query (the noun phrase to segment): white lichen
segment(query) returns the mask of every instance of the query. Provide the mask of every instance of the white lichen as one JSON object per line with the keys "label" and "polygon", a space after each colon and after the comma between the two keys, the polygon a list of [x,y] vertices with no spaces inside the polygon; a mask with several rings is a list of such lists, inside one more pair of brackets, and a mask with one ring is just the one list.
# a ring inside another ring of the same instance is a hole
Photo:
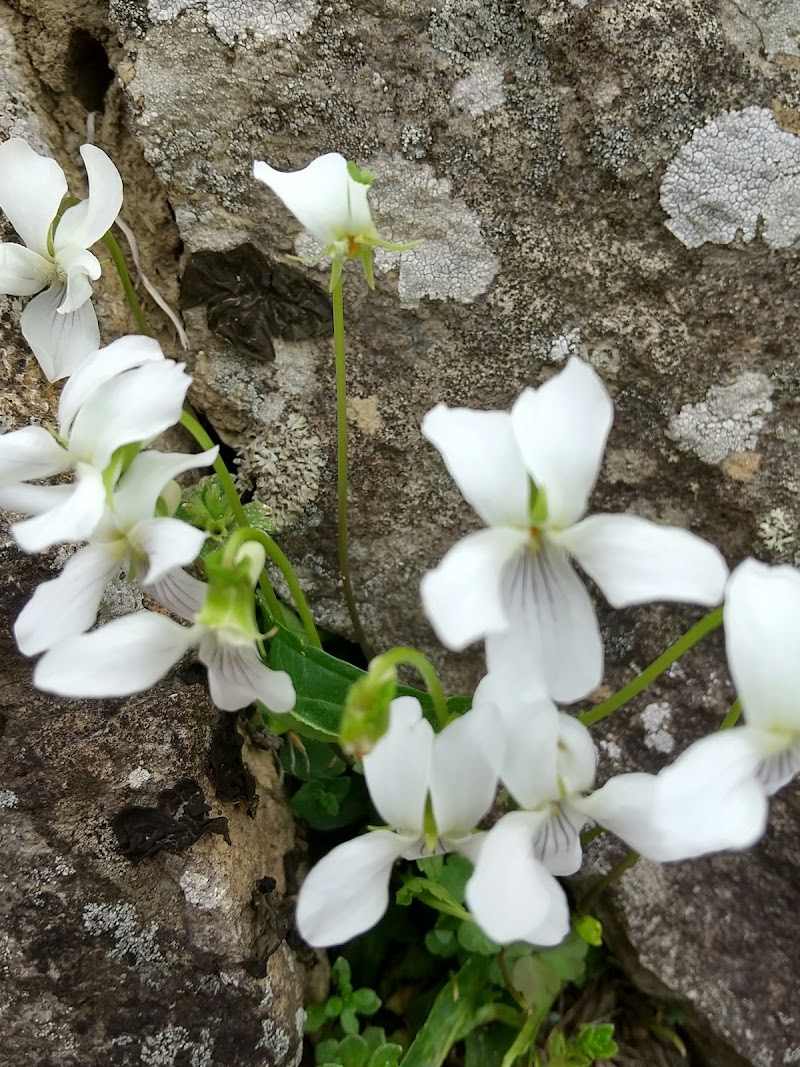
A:
{"label": "white lichen", "polygon": [[139,765],[131,771],[127,779],[127,785],[132,789],[139,789],[150,780],[153,776],[150,771]]}
{"label": "white lichen", "polygon": [[784,553],[796,542],[796,526],[782,508],[777,507],[770,510],[766,517],[759,523],[758,530],[759,539],[767,550],[777,555]]}
{"label": "white lichen", "polygon": [[19,798],[13,791],[5,789],[0,789],[0,808],[11,809],[16,808],[19,804]]}
{"label": "white lichen", "polygon": [[209,27],[223,43],[231,46],[251,41],[258,44],[284,39],[304,33],[311,27],[316,7],[316,0],[148,0],[148,14],[154,21],[171,22],[182,12],[202,4],[206,10],[206,19]]}
{"label": "white lichen", "polygon": [[729,454],[753,451],[766,417],[772,410],[771,394],[774,388],[766,375],[758,372],[746,372],[730,386],[712,386],[703,402],[684,405],[670,423],[668,432],[682,450],[692,452],[707,463],[721,463]]}
{"label": "white lichen", "polygon": [[141,927],[136,910],[130,903],[105,904],[99,903],[90,903],[84,907],[82,918],[84,929],[92,936],[111,935],[113,944],[107,953],[109,959],[119,962],[129,959],[137,967],[163,967],[166,962],[156,942],[157,926],[153,923],[146,927]]}
{"label": "white lichen", "polygon": [[469,74],[457,81],[451,93],[450,100],[453,105],[467,112],[471,118],[476,118],[504,103],[506,98],[504,83],[504,70],[492,57],[472,62]]}
{"label": "white lichen", "polygon": [[774,60],[781,56],[800,56],[800,0],[737,0],[736,4],[739,14],[750,21],[758,28],[760,43],[769,59]]}
{"label": "white lichen", "polygon": [[576,327],[565,334],[555,339],[545,357],[547,361],[555,363],[563,362],[569,356],[582,356],[582,341],[580,328]]}
{"label": "white lichen", "polygon": [[616,762],[622,757],[622,750],[619,744],[612,740],[601,739],[599,742],[599,746],[608,758]]}
{"label": "white lichen", "polygon": [[140,1050],[140,1061],[146,1067],[174,1067],[178,1064],[188,1063],[190,1067],[212,1067],[214,1040],[209,1029],[204,1028],[200,1030],[197,1039],[193,1039],[189,1031],[181,1026],[174,1026],[170,1024],[162,1030],[144,1040]]}
{"label": "white lichen", "polygon": [[271,1062],[281,1067],[286,1063],[292,1045],[291,1038],[287,1031],[272,1019],[263,1019],[262,1024],[262,1035],[255,1048],[264,1050],[272,1057]]}
{"label": "white lichen", "polygon": [[645,730],[644,744],[652,750],[664,754],[671,754],[675,748],[675,739],[666,727],[671,719],[672,713],[670,705],[665,702],[650,703],[642,712],[640,717]]}
{"label": "white lichen", "polygon": [[203,910],[211,910],[219,908],[227,902],[227,895],[224,890],[219,884],[215,884],[209,876],[191,871],[184,871],[180,878],[179,883],[187,902]]}
{"label": "white lichen", "polygon": [[763,240],[772,248],[788,247],[800,238],[800,138],[779,128],[770,109],[749,107],[741,111],[728,111],[709,119],[679,151],[666,170],[661,184],[661,205],[670,217],[665,226],[687,247],[694,248],[706,242],[730,244],[740,232],[744,242],[753,241],[763,220]]}

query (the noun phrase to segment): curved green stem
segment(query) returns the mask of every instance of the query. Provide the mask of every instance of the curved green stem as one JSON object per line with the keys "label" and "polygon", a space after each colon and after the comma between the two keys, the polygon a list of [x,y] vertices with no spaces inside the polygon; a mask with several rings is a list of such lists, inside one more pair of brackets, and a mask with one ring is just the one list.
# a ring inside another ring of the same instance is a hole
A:
{"label": "curved green stem", "polygon": [[506,1053],[501,1063],[501,1067],[514,1067],[520,1057],[532,1047],[539,1033],[541,1027],[553,1003],[548,1003],[547,1007],[534,1012],[528,1017],[516,1036],[514,1041]]}
{"label": "curved green stem", "polygon": [[127,300],[141,332],[148,336],[152,336],[152,332],[147,321],[136,293],[122,252],[118,243],[109,230],[102,239],[110,254],[120,279]]}
{"label": "curved green stem", "polygon": [[[276,543],[265,531],[247,526],[233,532],[224,550],[233,556],[245,541],[255,541],[262,545],[269,557],[281,572],[288,586],[310,644],[318,648],[322,647],[309,607],[291,563]],[[280,617],[280,610],[276,603],[277,613],[270,603],[270,609],[278,620]]]}
{"label": "curved green stem", "polygon": [[331,288],[333,307],[336,393],[337,431],[337,453],[338,557],[343,589],[349,615],[358,643],[368,661],[374,656],[359,616],[352,588],[349,565],[347,500],[348,494],[348,451],[346,397],[346,358],[341,265],[337,276],[335,260]]}
{"label": "curved green stem", "polygon": [[431,661],[421,652],[410,646],[401,646],[390,650],[379,657],[381,663],[393,668],[402,664],[407,664],[413,667],[422,678],[433,703],[439,729],[443,729],[450,720],[450,715],[441,683]]}
{"label": "curved green stem", "polygon": [[721,625],[723,620],[723,607],[718,607],[703,617],[632,681],[608,699],[593,709],[581,713],[578,717],[584,725],[590,726],[604,719],[636,696],[702,639]]}
{"label": "curved green stem", "polygon": [[741,702],[738,696],[720,725],[719,730],[725,730],[731,728],[737,724],[742,712]]}
{"label": "curved green stem", "polygon": [[624,855],[621,860],[616,863],[607,874],[603,877],[591,888],[580,902],[577,909],[578,914],[584,915],[589,913],[593,904],[606,889],[637,863],[640,858],[640,854],[632,850]]}

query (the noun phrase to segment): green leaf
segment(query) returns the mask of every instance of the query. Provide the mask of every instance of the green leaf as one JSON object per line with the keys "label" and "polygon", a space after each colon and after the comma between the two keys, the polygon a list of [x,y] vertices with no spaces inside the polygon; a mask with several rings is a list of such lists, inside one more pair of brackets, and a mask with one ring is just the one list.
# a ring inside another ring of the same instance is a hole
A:
{"label": "green leaf", "polygon": [[305,1030],[308,1033],[312,1033],[321,1028],[327,1020],[326,1006],[325,1002],[308,1004],[306,1011]]}
{"label": "green leaf", "polygon": [[591,1058],[591,1063],[598,1059],[609,1059],[618,1052],[618,1047],[614,1039],[614,1025],[610,1023],[598,1023],[600,1024],[585,1025],[580,1028],[578,1035],[574,1038],[573,1043],[576,1048]]}
{"label": "green leaf", "polygon": [[345,777],[325,781],[315,780],[305,783],[292,798],[291,807],[296,816],[307,821],[314,829],[330,829],[330,820],[339,815],[342,803],[351,787],[351,778]]}
{"label": "green leaf", "polygon": [[342,997],[337,995],[334,995],[325,1002],[325,1011],[328,1018],[331,1019],[337,1017],[341,1012],[343,1010],[344,1004]]}
{"label": "green leaf", "polygon": [[486,937],[474,921],[460,923],[457,932],[457,939],[462,948],[468,952],[485,956],[494,956],[499,951],[500,946]]}
{"label": "green leaf", "polygon": [[502,1067],[502,1062],[515,1037],[515,1033],[511,1028],[506,1026],[491,1025],[477,1028],[467,1036],[465,1043],[465,1067]]}
{"label": "green leaf", "polygon": [[339,1021],[342,1028],[347,1035],[358,1035],[360,1027],[356,1013],[349,1007],[345,1007],[341,1013]]}
{"label": "green leaf", "polygon": [[338,956],[331,969],[331,981],[338,991],[345,996],[349,996],[352,992],[352,977],[350,964],[344,956]]}
{"label": "green leaf", "polygon": [[301,746],[288,741],[282,745],[279,755],[281,766],[286,773],[305,781],[313,779],[326,779],[338,777],[346,770],[347,765],[336,753],[331,745],[311,739],[304,739]]}
{"label": "green leaf", "polygon": [[363,1038],[352,1032],[340,1042],[337,1052],[337,1061],[345,1067],[365,1067],[370,1054],[367,1044]]}
{"label": "green leaf", "polygon": [[477,1009],[481,1002],[487,983],[487,958],[475,956],[471,958],[451,979],[438,994],[425,1022],[418,1032],[403,1060],[402,1067],[441,1067],[454,1044],[469,1031]]}
{"label": "green leaf", "polygon": [[458,950],[459,945],[454,921],[451,917],[442,915],[437,921],[436,925],[425,935],[425,945],[428,951],[434,956],[446,958],[453,956]]}
{"label": "green leaf", "polygon": [[444,886],[427,878],[409,878],[398,891],[396,895],[396,903],[402,906],[408,905],[416,898],[434,908],[462,919],[470,919],[469,914]]}
{"label": "green leaf", "polygon": [[369,1059],[367,1067],[398,1067],[399,1059],[402,1054],[403,1050],[401,1045],[394,1043],[386,1043],[374,1051]]}
{"label": "green leaf", "polygon": [[320,1042],[315,1049],[315,1063],[321,1067],[330,1063],[335,1063],[338,1052],[339,1043],[338,1039],[330,1038]]}
{"label": "green leaf", "polygon": [[271,534],[276,531],[276,525],[270,513],[269,507],[263,503],[256,500],[244,505],[244,511],[250,526],[254,528],[265,532]]}
{"label": "green leaf", "polygon": [[585,977],[586,957],[588,950],[588,945],[575,932],[571,931],[560,944],[551,948],[542,950],[539,954],[541,960],[549,964],[564,982],[581,983]]}
{"label": "green leaf", "polygon": [[531,953],[516,960],[511,969],[511,979],[514,986],[519,992],[533,1013],[538,1014],[548,1011],[556,999],[563,985],[562,980],[554,968],[536,953]]}
{"label": "green leaf", "polygon": [[600,947],[602,943],[603,930],[602,923],[597,919],[590,915],[582,915],[573,917],[572,924],[572,928],[579,937],[589,945],[593,947]]}
{"label": "green leaf", "polygon": [[370,1026],[365,1029],[361,1035],[366,1042],[372,1053],[386,1043],[386,1036],[383,1028],[374,1026]]}
{"label": "green leaf", "polygon": [[382,1001],[375,991],[370,988],[364,987],[354,991],[350,999],[350,1005],[358,1014],[365,1015],[372,1015],[381,1007]]}

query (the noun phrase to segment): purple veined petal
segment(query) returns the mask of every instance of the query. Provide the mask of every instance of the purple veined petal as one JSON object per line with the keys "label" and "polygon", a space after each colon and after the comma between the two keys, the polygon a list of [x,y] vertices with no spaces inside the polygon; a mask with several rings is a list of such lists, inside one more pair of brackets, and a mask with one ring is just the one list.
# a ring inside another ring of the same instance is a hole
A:
{"label": "purple veined petal", "polygon": [[92,352],[98,349],[100,341],[99,329],[95,312],[91,301],[87,300],[75,311],[68,314],[59,314],[58,309],[63,303],[67,288],[66,284],[54,284],[33,298],[26,306],[20,318],[20,330],[49,381],[57,381],[74,373]]}
{"label": "purple veined petal", "polygon": [[463,495],[487,526],[513,527],[527,530],[529,523],[530,481],[513,432],[511,417],[507,412],[454,409],[440,403],[425,415],[420,431],[439,451],[449,472]]}
{"label": "purple veined petal", "polygon": [[182,569],[175,569],[154,582],[142,587],[144,592],[163,607],[188,621],[194,621],[205,601],[208,590],[207,584],[195,578]]}
{"label": "purple veined petal", "polygon": [[0,486],[0,507],[10,512],[22,515],[38,515],[48,511],[69,499],[73,492],[73,486],[69,484],[61,484],[44,486],[22,483],[5,487]]}
{"label": "purple veined petal", "polygon": [[488,635],[485,641],[488,672],[501,678],[516,675],[522,693],[530,698],[539,694],[544,686],[555,701],[570,702],[583,698],[601,683],[603,670],[603,648],[595,612],[587,590],[573,569],[564,550],[543,537],[538,551],[521,553],[515,565],[508,568],[504,577],[503,602],[506,607],[509,623],[505,633]]}
{"label": "purple veined petal", "polygon": [[347,842],[334,849],[312,869],[301,887],[297,903],[296,919],[299,932],[308,944],[319,947],[341,944],[373,927],[385,913],[389,900],[389,881],[394,863],[413,843],[413,839],[387,830],[376,830]]}
{"label": "purple veined petal", "polygon": [[759,764],[756,771],[756,778],[767,796],[773,795],[800,774],[800,741],[782,747],[782,748],[765,756]]}
{"label": "purple veined petal", "polygon": [[149,362],[159,362],[165,359],[159,343],[155,339],[139,335],[123,336],[100,350],[98,334],[98,343],[64,387],[59,402],[58,419],[61,435],[69,436],[76,414],[97,389],[120,374]]}
{"label": "purple veined petal", "polygon": [[509,620],[503,589],[504,574],[511,562],[527,554],[528,532],[507,528],[493,528],[469,534],[451,548],[439,565],[422,578],[421,595],[424,609],[440,641],[448,648],[459,651],[488,633],[502,632],[509,626]]}
{"label": "purple veined petal", "polygon": [[22,550],[29,553],[40,552],[57,544],[88,540],[98,526],[105,511],[106,493],[101,472],[84,464],[78,464],[76,471],[76,480],[72,487],[72,493],[51,509],[12,525],[10,532]]}
{"label": "purple veined petal", "polygon": [[367,197],[369,187],[353,180],[349,175],[347,161],[339,153],[329,153],[317,158],[301,170],[289,172],[275,170],[264,162],[256,161],[253,167],[253,176],[267,185],[273,191],[307,231],[325,247],[346,236],[359,236],[369,234],[374,230]]}
{"label": "purple veined petal", "polygon": [[210,465],[218,455],[218,448],[214,447],[206,452],[191,454],[164,453],[155,451],[140,452],[119,480],[114,493],[113,506],[116,519],[122,529],[144,519],[149,519],[154,515],[158,499],[167,483],[186,471]]}
{"label": "purple veined petal", "polygon": [[53,264],[38,253],[22,245],[10,243],[0,243],[0,293],[17,296],[32,296],[45,287],[53,271]]}
{"label": "purple veined petal", "polygon": [[117,448],[133,442],[148,442],[179,421],[191,378],[184,373],[183,365],[166,360],[155,363],[148,363],[119,375],[93,392],[79,410],[74,420],[70,440],[70,449],[73,454],[101,469],[105,468]]}
{"label": "purple veined petal", "polygon": [[263,702],[271,712],[278,714],[290,711],[295,706],[296,696],[290,676],[285,672],[270,669],[262,662],[254,645],[229,645],[218,640],[215,634],[207,632],[199,644],[198,657],[208,668],[209,688],[213,702],[222,710],[234,711],[246,706],[257,700]]}
{"label": "purple veined petal", "polygon": [[612,606],[621,607],[655,601],[685,602],[712,606],[721,602],[728,575],[727,565],[716,547],[686,530],[657,524],[633,515],[594,515],[555,535],[554,539],[569,551],[583,569],[597,584]]}
{"label": "purple veined petal", "polygon": [[68,469],[72,465],[69,454],[45,428],[32,425],[0,435],[0,486],[13,487],[23,481],[52,477]]}
{"label": "purple veined petal", "polygon": [[122,206],[123,194],[122,180],[116,167],[104,151],[91,144],[84,144],[80,150],[87,173],[89,184],[89,197],[65,211],[55,231],[54,244],[58,257],[62,250],[72,248],[88,249],[111,228]]}
{"label": "purple veined petal", "polygon": [[553,806],[548,812],[546,820],[536,833],[533,843],[534,855],[547,869],[553,875],[559,877],[571,875],[579,871],[582,861],[581,832],[589,817],[582,813],[579,808],[566,801]]}
{"label": "purple veined petal", "polygon": [[98,607],[108,584],[117,572],[124,557],[124,546],[104,544],[94,544],[83,547],[70,558],[57,578],[40,584],[20,614],[14,626],[14,632],[19,649],[24,655],[33,656],[49,649],[65,639],[89,630],[96,620]]}
{"label": "purple veined petal", "polygon": [[504,817],[485,835],[472,876],[466,885],[466,902],[477,923],[487,936],[502,945],[521,940],[537,945],[548,946],[560,943],[569,931],[569,909],[565,894],[554,877],[533,855],[533,841],[542,821],[541,813],[513,812]]}
{"label": "purple veined petal", "polygon": [[159,517],[140,521],[129,531],[128,540],[135,554],[143,556],[147,561],[147,570],[141,579],[142,586],[149,586],[174,570],[191,564],[198,557],[206,538],[205,531],[197,529],[177,518]]}
{"label": "purple veined petal", "polygon": [[505,748],[505,741],[499,712],[493,705],[486,703],[474,707],[450,723],[434,737],[430,781],[430,792],[434,816],[440,837],[456,837],[468,834],[490,810],[496,793],[499,772]]}
{"label": "purple veined petal", "polygon": [[82,248],[65,249],[59,256],[58,263],[67,278],[67,287],[63,302],[57,310],[61,316],[75,311],[91,298],[93,290],[90,279],[96,280],[100,277],[101,271],[100,264],[93,254]]}
{"label": "purple veined petal", "polygon": [[513,406],[511,415],[515,436],[525,465],[535,484],[545,492],[547,508],[546,527],[558,529],[572,525],[584,514],[590,494],[599,474],[608,433],[613,421],[613,404],[603,383],[594,370],[580,359],[572,357],[562,371],[536,390],[526,389]]}
{"label": "purple veined petal", "polygon": [[67,190],[66,178],[62,169],[54,159],[39,155],[22,138],[12,138],[0,144],[0,207],[29,249],[47,257],[47,235]]}
{"label": "purple veined petal", "polygon": [[748,725],[767,731],[777,729],[797,736],[800,732],[800,572],[789,566],[771,567],[753,560],[745,560],[732,574],[725,592],[724,624],[729,667]]}
{"label": "purple veined petal", "polygon": [[389,728],[363,760],[363,767],[367,785],[375,807],[388,824],[415,837],[423,832],[424,815],[430,780],[433,755],[434,734],[430,723],[424,718],[418,700],[404,695],[391,701]]}
{"label": "purple veined petal", "polygon": [[197,640],[197,631],[158,614],[144,611],[116,619],[93,632],[68,638],[46,652],[37,665],[33,678],[34,685],[41,690],[65,697],[95,698],[125,696],[146,690],[162,678]]}

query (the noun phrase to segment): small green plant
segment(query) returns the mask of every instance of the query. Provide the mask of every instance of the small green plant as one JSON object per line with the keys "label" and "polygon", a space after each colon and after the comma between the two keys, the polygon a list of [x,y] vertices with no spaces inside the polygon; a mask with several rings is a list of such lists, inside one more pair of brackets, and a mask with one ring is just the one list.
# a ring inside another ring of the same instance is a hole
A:
{"label": "small green plant", "polygon": [[[373,1016],[381,1006],[381,998],[369,987],[353,989],[350,964],[344,957],[338,957],[332,968],[330,981],[335,992],[325,1001],[310,1005],[307,1010],[305,1029],[310,1034],[327,1028],[331,1033],[316,1045],[315,1062],[322,1067],[396,1067],[402,1051],[401,1045],[386,1041],[385,1031],[378,1027],[367,1027],[362,1034],[359,1016]],[[337,1035],[336,1031],[341,1031],[343,1036]]]}

